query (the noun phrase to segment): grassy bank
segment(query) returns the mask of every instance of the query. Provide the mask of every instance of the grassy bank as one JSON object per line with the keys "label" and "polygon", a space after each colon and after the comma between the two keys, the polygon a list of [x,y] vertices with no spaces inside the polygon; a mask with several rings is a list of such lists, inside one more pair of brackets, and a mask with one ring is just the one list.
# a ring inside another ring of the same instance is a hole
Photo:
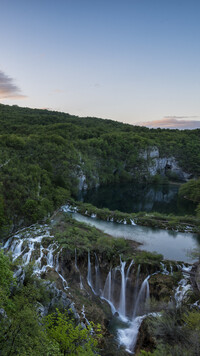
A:
{"label": "grassy bank", "polygon": [[100,209],[90,204],[76,201],[71,199],[67,202],[69,207],[72,211],[76,211],[85,216],[97,218],[106,221],[110,221],[123,224],[128,224],[132,225],[136,224],[138,225],[164,229],[182,232],[189,232],[200,233],[200,219],[196,217],[187,215],[185,216],[176,216],[172,214],[167,215],[154,212],[148,213],[144,212],[134,213],[126,213],[115,210],[116,211],[112,211],[107,208]]}

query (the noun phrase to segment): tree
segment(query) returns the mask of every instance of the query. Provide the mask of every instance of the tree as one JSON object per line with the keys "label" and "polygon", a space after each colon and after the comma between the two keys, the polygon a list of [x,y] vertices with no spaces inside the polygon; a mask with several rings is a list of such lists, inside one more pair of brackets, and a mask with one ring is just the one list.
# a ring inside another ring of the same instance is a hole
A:
{"label": "tree", "polygon": [[[57,308],[56,313],[47,316],[45,324],[46,328],[47,334],[50,340],[56,341],[59,345],[62,355],[67,355],[76,356],[74,355],[83,356],[93,356],[96,349],[98,343],[97,338],[92,335],[92,332],[94,325],[90,325],[84,328],[80,324],[76,325],[74,320],[70,318],[66,311],[63,315]],[[100,336],[100,331],[98,327],[97,330],[98,336]]]}

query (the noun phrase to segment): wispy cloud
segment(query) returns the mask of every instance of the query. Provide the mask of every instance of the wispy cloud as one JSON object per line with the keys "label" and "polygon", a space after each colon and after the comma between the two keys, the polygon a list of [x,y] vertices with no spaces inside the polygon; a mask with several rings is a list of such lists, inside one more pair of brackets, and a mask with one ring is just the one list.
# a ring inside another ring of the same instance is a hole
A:
{"label": "wispy cloud", "polygon": [[179,129],[193,129],[200,128],[200,120],[192,120],[190,119],[199,118],[199,116],[167,116],[160,120],[155,120],[147,122],[143,122],[139,124],[142,126],[145,126],[151,128],[160,128]]}
{"label": "wispy cloud", "polygon": [[64,91],[60,89],[56,89],[51,92],[56,93],[60,94],[65,92]]}
{"label": "wispy cloud", "polygon": [[14,83],[12,78],[8,76],[2,71],[0,71],[0,99],[23,99],[27,97],[23,95],[22,96],[20,88],[16,85]]}
{"label": "wispy cloud", "polygon": [[195,115],[191,116],[177,116],[173,115],[175,116],[164,116],[164,119],[195,119],[200,117],[200,116]]}

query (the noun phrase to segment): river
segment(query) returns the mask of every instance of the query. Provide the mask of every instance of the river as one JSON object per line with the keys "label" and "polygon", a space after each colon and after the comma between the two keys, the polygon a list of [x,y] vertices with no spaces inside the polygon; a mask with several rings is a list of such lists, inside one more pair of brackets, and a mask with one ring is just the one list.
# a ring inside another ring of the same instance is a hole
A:
{"label": "river", "polygon": [[84,222],[90,225],[94,226],[102,231],[115,237],[122,237],[126,239],[133,240],[143,244],[138,248],[152,252],[156,252],[162,254],[166,260],[167,259],[186,262],[190,263],[194,262],[194,258],[189,255],[192,250],[200,247],[200,235],[191,233],[184,233],[154,228],[140,226],[138,225],[133,226],[104,221],[94,218],[83,216],[77,213],[72,213],[72,217],[78,221]]}

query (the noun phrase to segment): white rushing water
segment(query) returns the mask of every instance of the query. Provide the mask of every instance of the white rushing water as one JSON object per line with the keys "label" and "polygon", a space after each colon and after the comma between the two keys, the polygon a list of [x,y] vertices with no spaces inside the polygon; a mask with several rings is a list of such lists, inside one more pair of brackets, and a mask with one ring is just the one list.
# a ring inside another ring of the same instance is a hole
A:
{"label": "white rushing water", "polygon": [[[120,344],[124,345],[127,351],[133,354],[140,326],[145,317],[150,314],[149,305],[150,296],[149,285],[150,274],[141,282],[140,265],[135,270],[135,265],[133,260],[128,264],[120,258],[120,265],[114,268],[109,270],[107,276],[103,275],[103,270],[101,271],[97,253],[90,255],[90,251],[88,251],[88,259],[87,282],[93,293],[109,304],[111,308],[112,313],[121,320],[126,325],[118,330],[118,339]],[[63,288],[67,290],[68,286],[62,270],[62,264],[60,263],[62,250],[54,240],[50,233],[50,227],[47,225],[42,226],[34,225],[28,228],[20,230],[7,240],[3,246],[6,251],[11,251],[14,260],[20,259],[20,265],[15,272],[15,276],[19,279],[23,280],[24,276],[24,268],[29,262],[34,262],[34,273],[40,275],[49,270],[54,269],[62,282]],[[183,277],[174,292],[174,297],[177,308],[181,304],[191,287],[189,280],[189,273],[192,267],[187,267],[183,264],[178,266],[183,272]],[[168,275],[173,273],[172,265],[167,266],[162,262],[160,270],[153,274],[161,273]],[[132,293],[132,301],[130,304],[130,292],[128,298],[128,291],[133,271],[135,274],[135,284]],[[80,274],[80,289],[83,289],[83,280],[79,268],[77,260],[77,252],[75,248],[75,258],[74,262],[75,270]],[[82,314],[86,321],[85,310],[83,304]]]}
{"label": "white rushing water", "polygon": [[[12,252],[13,260],[21,259],[20,265],[16,271],[15,270],[14,276],[18,278],[23,280],[24,276],[24,270],[23,268],[31,262],[34,262],[34,274],[40,275],[45,272],[49,269],[54,269],[58,274],[63,284],[63,288],[66,289],[68,288],[67,282],[59,270],[59,251],[55,259],[54,254],[58,248],[57,244],[53,242],[54,237],[50,235],[50,227],[47,225],[39,225],[35,224],[28,228],[24,228],[20,230],[7,240],[3,246],[4,250]],[[45,238],[53,241],[47,247],[43,245],[43,238],[45,242]]]}

